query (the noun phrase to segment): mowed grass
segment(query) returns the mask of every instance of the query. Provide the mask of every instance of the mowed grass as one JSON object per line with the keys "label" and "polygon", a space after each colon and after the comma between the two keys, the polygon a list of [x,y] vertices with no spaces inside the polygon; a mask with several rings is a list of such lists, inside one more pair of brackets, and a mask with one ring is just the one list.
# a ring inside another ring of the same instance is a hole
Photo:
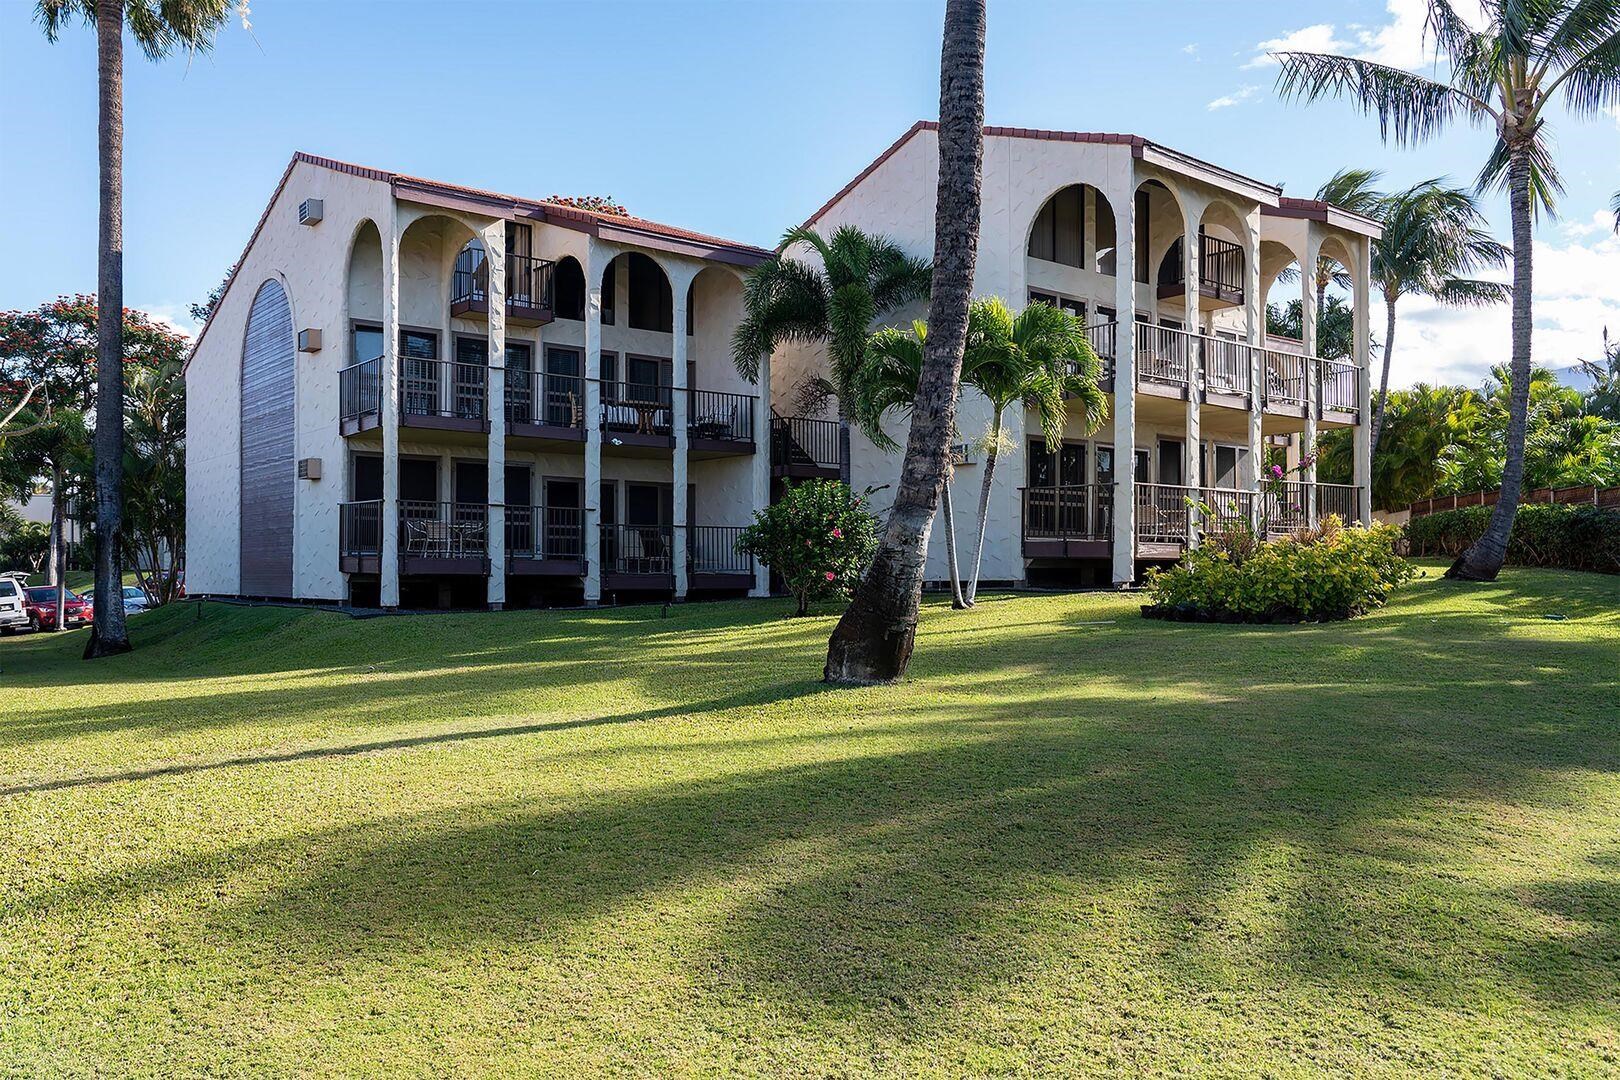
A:
{"label": "mowed grass", "polygon": [[1620,578],[1513,569],[1485,587],[1442,583],[1435,565],[1385,609],[1348,625],[1288,627],[1185,626],[1140,620],[1135,596],[995,595],[965,615],[928,604],[910,681],[896,687],[829,691],[816,681],[831,616],[791,620],[782,602],[355,620],[331,613],[214,605],[174,607],[134,620],[135,654],[81,664],[82,633],[0,641],[0,1072],[81,1073],[888,1075],[1018,1073],[1598,1075],[1620,1069]]}

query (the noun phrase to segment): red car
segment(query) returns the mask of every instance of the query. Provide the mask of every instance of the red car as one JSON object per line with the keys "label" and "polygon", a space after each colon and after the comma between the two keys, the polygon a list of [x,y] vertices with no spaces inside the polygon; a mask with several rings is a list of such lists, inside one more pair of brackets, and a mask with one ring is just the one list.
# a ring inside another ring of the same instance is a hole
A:
{"label": "red car", "polygon": [[[24,607],[30,626],[36,630],[57,630],[57,597],[55,586],[27,587],[24,591]],[[93,618],[93,601],[66,590],[63,608],[64,625],[68,628],[89,624]]]}

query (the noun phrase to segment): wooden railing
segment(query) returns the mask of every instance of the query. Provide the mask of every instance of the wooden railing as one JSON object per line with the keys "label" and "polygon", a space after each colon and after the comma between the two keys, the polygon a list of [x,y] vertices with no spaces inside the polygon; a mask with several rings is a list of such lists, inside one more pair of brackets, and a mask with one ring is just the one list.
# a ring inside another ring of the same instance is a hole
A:
{"label": "wooden railing", "polygon": [[1086,326],[1086,334],[1095,352],[1101,360],[1102,376],[1105,382],[1110,382],[1114,379],[1117,350],[1117,322],[1111,321]]}
{"label": "wooden railing", "polygon": [[1135,367],[1137,378],[1184,386],[1187,381],[1187,332],[1178,329],[1141,322],[1134,322]]}
{"label": "wooden railing", "polygon": [[672,386],[603,381],[601,385],[601,412],[599,422],[603,430],[667,436],[673,433],[673,390]]}
{"label": "wooden railing", "polygon": [[754,565],[752,557],[738,550],[737,546],[744,530],[743,526],[725,526],[699,525],[687,528],[688,545],[687,556],[688,572],[696,574],[709,574],[750,575],[754,573]]}
{"label": "wooden railing", "polygon": [[771,442],[772,464],[783,467],[796,466],[835,469],[841,465],[839,425],[836,421],[804,417],[772,415],[771,420]]}
{"label": "wooden railing", "polygon": [[486,419],[488,366],[480,364],[405,356],[400,359],[400,409],[403,416],[428,416],[474,420]]}
{"label": "wooden railing", "polygon": [[[1561,488],[1542,488],[1525,491],[1521,494],[1521,503],[1581,504],[1607,508],[1620,509],[1620,486],[1598,487],[1589,485]],[[1438,496],[1412,503],[1409,507],[1410,516],[1417,517],[1472,506],[1494,506],[1499,499],[1500,490],[1490,490],[1450,496]]]}
{"label": "wooden railing", "polygon": [[340,556],[380,556],[382,548],[382,499],[340,503]]}
{"label": "wooden railing", "polygon": [[368,415],[381,415],[381,357],[374,357],[339,370],[340,396],[340,420],[357,420]]}
{"label": "wooden railing", "polygon": [[734,442],[754,442],[754,414],[757,398],[751,395],[695,389],[688,390],[688,430],[691,437]]}
{"label": "wooden railing", "polygon": [[543,560],[584,560],[583,511],[577,507],[540,507],[509,505],[506,510],[507,555],[512,558]]}
{"label": "wooden railing", "polygon": [[1138,483],[1134,485],[1134,500],[1135,534],[1138,543],[1161,544],[1186,544],[1191,511],[1186,500],[1198,494],[1197,490],[1188,486]]}
{"label": "wooden railing", "polygon": [[1051,487],[1030,487],[1021,489],[1023,534],[1024,539],[1089,539],[1106,540],[1111,536],[1113,496],[1111,487],[1094,484]]}
{"label": "wooden railing", "polygon": [[1329,514],[1338,515],[1345,523],[1354,523],[1360,521],[1362,516],[1360,508],[1360,489],[1352,485],[1318,483],[1314,485],[1318,520]]}

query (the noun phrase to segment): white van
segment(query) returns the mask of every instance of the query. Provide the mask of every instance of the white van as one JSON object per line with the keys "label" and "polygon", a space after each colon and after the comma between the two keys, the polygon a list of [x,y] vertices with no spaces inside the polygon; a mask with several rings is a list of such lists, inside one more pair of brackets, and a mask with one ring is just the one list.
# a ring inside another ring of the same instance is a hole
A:
{"label": "white van", "polygon": [[27,628],[29,623],[24,604],[23,590],[27,580],[27,575],[22,573],[0,573],[0,632],[8,633],[14,630]]}

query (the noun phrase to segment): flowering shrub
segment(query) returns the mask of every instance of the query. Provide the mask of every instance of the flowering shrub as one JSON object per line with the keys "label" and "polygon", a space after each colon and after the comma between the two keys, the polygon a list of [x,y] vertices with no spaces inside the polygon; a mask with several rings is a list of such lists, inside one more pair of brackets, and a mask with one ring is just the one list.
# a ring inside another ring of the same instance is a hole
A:
{"label": "flowering shrub", "polygon": [[[1507,551],[1507,562],[1513,564],[1620,573],[1620,511],[1583,505],[1549,504],[1522,504],[1517,511]],[[1487,505],[1451,510],[1412,519],[1406,528],[1413,553],[1458,556],[1483,534],[1494,508]]]}
{"label": "flowering shrub", "polygon": [[1328,515],[1316,529],[1264,543],[1239,562],[1217,546],[1192,549],[1181,563],[1167,571],[1149,571],[1148,586],[1152,602],[1142,608],[1145,616],[1186,621],[1253,622],[1329,621],[1353,617],[1384,604],[1395,587],[1413,577],[1417,571],[1394,550],[1402,532],[1394,527],[1345,528],[1336,516]]}
{"label": "flowering shrub", "polygon": [[568,196],[553,194],[546,201],[554,204],[597,213],[620,217],[628,217],[629,213],[624,206],[615,202],[611,196],[590,195],[578,196]]}
{"label": "flowering shrub", "polygon": [[739,551],[753,556],[777,574],[797,601],[797,615],[804,615],[811,600],[845,596],[858,583],[874,556],[878,543],[876,518],[864,508],[864,499],[842,482],[813,480],[797,485],[787,484],[780,500],[755,514],[755,522],[744,530],[737,545]]}

